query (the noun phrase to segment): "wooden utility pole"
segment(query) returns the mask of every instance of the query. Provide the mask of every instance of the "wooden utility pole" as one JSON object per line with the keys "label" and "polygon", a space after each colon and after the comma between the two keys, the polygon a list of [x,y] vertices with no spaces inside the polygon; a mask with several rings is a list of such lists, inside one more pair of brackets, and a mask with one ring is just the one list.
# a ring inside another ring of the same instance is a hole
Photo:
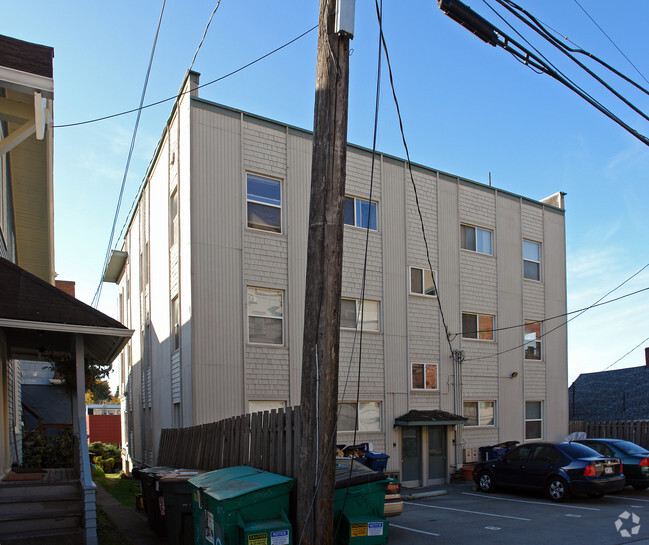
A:
{"label": "wooden utility pole", "polygon": [[334,539],[333,531],[335,432],[338,396],[339,329],[342,270],[344,196],[345,187],[350,33],[336,31],[336,0],[320,0],[312,165],[303,344],[303,359],[301,393],[299,472],[297,478],[297,511],[294,541],[296,545],[331,545]]}

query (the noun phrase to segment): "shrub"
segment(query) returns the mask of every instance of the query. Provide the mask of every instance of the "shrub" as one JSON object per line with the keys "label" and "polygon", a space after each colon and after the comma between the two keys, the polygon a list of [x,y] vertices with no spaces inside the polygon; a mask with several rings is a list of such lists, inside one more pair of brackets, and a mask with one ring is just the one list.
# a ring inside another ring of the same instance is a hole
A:
{"label": "shrub", "polygon": [[60,435],[52,437],[45,437],[35,430],[24,436],[23,441],[23,466],[30,468],[67,468],[73,466],[73,436],[71,430],[65,430]]}
{"label": "shrub", "polygon": [[89,452],[92,460],[95,465],[106,473],[113,473],[121,469],[121,450],[117,445],[111,444],[107,444],[100,442],[94,442],[89,445]]}

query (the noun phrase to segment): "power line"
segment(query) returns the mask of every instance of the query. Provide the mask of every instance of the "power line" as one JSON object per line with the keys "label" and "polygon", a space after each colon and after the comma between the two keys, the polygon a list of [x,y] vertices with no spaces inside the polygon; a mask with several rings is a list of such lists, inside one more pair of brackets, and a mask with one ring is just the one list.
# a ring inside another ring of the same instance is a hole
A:
{"label": "power line", "polygon": [[604,369],[603,371],[605,371],[609,369],[617,363],[623,359],[649,340],[649,337],[647,337],[633,348],[615,361]]}
{"label": "power line", "polygon": [[[267,53],[244,65],[228,73],[213,80],[200,85],[191,90],[196,90],[204,88],[214,84],[234,75],[276,53],[294,43],[318,28],[317,24],[306,31],[289,41]],[[72,127],[94,123],[134,113],[144,109],[150,108],[177,99],[190,91],[185,92],[136,108],[84,121],[52,126],[56,129]]]}
{"label": "power line", "polygon": [[166,0],[163,0],[147,69],[146,73],[136,120],[132,136],[126,164],[121,186],[108,244],[105,258],[98,286],[92,301],[92,306],[97,307],[99,302],[103,285],[103,277],[109,261],[113,240],[127,178],[136,140],[142,109],[154,56],[164,11]]}
{"label": "power line", "polygon": [[192,70],[194,63],[206,37],[208,30],[212,21],[213,17],[220,6],[221,0],[218,0],[216,5],[211,14],[204,30],[203,35],[198,45],[191,62],[189,68],[190,72]]}

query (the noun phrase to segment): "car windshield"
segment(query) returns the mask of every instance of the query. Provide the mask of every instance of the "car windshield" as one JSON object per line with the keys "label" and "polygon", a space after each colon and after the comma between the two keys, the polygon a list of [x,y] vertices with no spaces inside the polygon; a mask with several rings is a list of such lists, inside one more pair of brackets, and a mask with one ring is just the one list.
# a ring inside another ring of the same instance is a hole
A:
{"label": "car windshield", "polygon": [[572,442],[568,443],[562,443],[558,445],[559,449],[572,458],[582,458],[601,457],[601,454],[591,448],[579,443]]}
{"label": "car windshield", "polygon": [[640,455],[649,454],[649,452],[644,448],[634,443],[627,441],[620,441],[613,444],[624,453],[629,455],[640,454]]}

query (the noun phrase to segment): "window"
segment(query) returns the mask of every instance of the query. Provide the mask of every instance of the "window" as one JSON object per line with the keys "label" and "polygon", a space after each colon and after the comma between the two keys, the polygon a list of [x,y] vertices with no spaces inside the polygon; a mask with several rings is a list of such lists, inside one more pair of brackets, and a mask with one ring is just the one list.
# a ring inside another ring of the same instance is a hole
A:
{"label": "window", "polygon": [[345,196],[344,205],[344,224],[372,230],[377,230],[376,202],[371,202],[368,200],[353,197]]}
{"label": "window", "polygon": [[366,300],[362,301],[355,299],[341,299],[341,309],[340,328],[356,329],[361,322],[364,331],[379,331],[379,302]]}
{"label": "window", "polygon": [[465,425],[468,426],[495,426],[495,402],[491,401],[473,401],[471,402],[464,402],[464,416],[468,419]]}
{"label": "window", "polygon": [[434,297],[436,296],[436,292],[435,287],[437,278],[433,279],[433,274],[430,270],[412,267],[410,269],[410,293]]}
{"label": "window", "polygon": [[283,291],[277,290],[249,287],[248,290],[248,339],[250,343],[269,344],[283,345]]}
{"label": "window", "polygon": [[274,232],[281,233],[281,181],[252,174],[247,174],[247,215],[248,227]]}
{"label": "window", "polygon": [[171,304],[171,325],[172,347],[172,351],[175,352],[179,350],[180,346],[180,315],[179,302],[178,295],[172,299]]}
{"label": "window", "polygon": [[544,464],[556,464],[560,463],[561,459],[561,455],[555,447],[551,445],[540,445],[535,448],[534,452],[530,461],[533,463]]}
{"label": "window", "polygon": [[525,405],[525,440],[536,439],[542,439],[542,401],[527,401]]}
{"label": "window", "polygon": [[462,313],[462,337],[466,339],[493,340],[494,316],[488,315]]}
{"label": "window", "polygon": [[540,262],[541,258],[540,245],[539,243],[527,240],[523,240],[523,252],[524,278],[534,280],[540,281]]}
{"label": "window", "polygon": [[524,328],[524,343],[525,359],[541,360],[541,336],[540,331],[541,327],[541,323],[537,321],[526,321]]}
{"label": "window", "polygon": [[181,428],[182,426],[182,422],[181,407],[180,403],[174,403],[173,406],[173,427],[176,428]]}
{"label": "window", "polygon": [[170,241],[170,247],[174,246],[178,243],[179,237],[178,209],[178,193],[175,189],[170,197],[170,214],[171,218]]}
{"label": "window", "polygon": [[462,224],[461,227],[461,248],[485,254],[492,255],[492,231],[480,228]]}
{"label": "window", "polygon": [[[379,402],[361,402],[357,405],[356,403],[339,403],[339,410],[340,413],[337,427],[337,431],[381,431],[381,414]],[[358,415],[358,427],[355,429],[356,418]]]}
{"label": "window", "polygon": [[286,405],[285,401],[265,400],[249,400],[249,412],[250,414],[258,412],[269,412],[272,410],[284,409]]}
{"label": "window", "polygon": [[429,391],[438,390],[438,368],[437,364],[413,363],[411,365],[411,388],[414,390],[427,390]]}

